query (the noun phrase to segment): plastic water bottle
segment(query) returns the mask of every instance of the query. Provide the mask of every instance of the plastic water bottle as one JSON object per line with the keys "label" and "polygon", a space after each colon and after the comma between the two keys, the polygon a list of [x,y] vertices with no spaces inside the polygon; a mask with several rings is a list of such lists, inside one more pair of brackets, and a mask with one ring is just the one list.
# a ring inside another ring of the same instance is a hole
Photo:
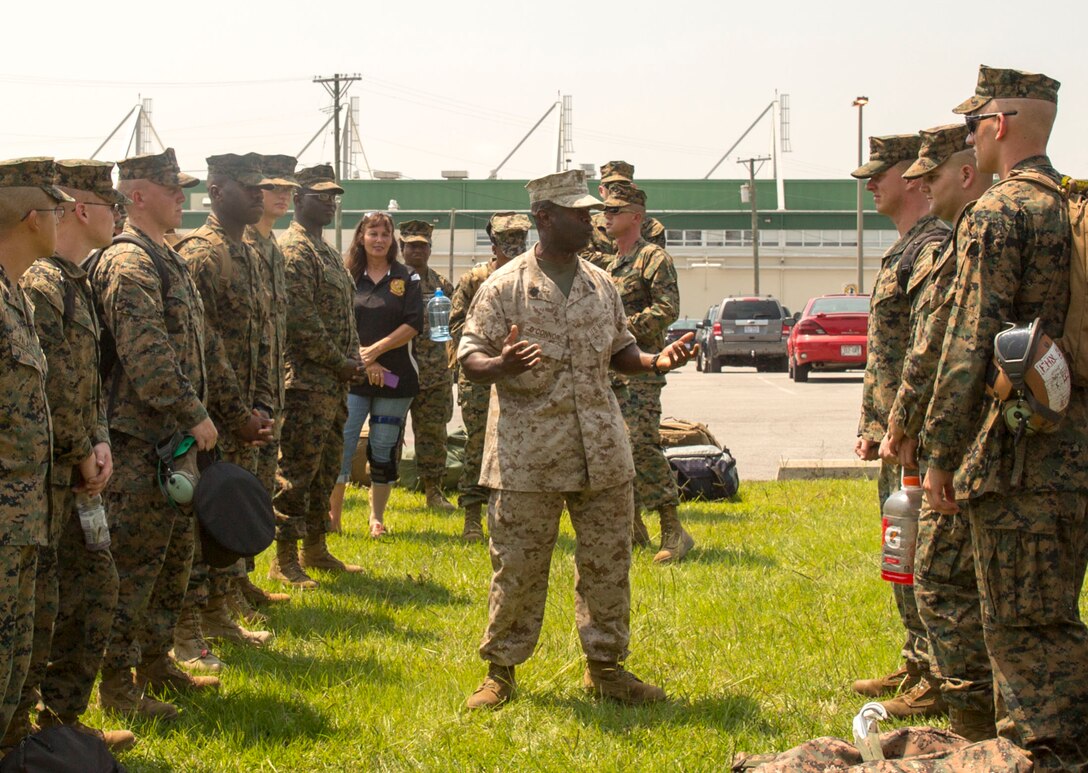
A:
{"label": "plastic water bottle", "polygon": [[437,342],[451,341],[449,330],[449,319],[451,308],[451,302],[440,289],[435,290],[434,296],[427,302],[427,310],[430,340]]}
{"label": "plastic water bottle", "polygon": [[887,498],[883,506],[882,523],[882,554],[881,575],[883,579],[896,583],[914,585],[914,569],[919,515],[923,493],[917,470],[905,470],[902,479],[902,488]]}
{"label": "plastic water bottle", "polygon": [[111,543],[109,530],[103,501],[101,496],[88,497],[84,495],[77,495],[77,508],[86,548],[91,551],[102,551],[108,549]]}

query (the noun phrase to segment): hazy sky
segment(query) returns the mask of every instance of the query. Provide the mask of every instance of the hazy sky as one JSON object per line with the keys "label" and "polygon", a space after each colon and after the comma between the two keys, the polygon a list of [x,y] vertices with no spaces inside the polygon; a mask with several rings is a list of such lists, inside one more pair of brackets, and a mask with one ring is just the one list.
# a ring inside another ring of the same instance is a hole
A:
{"label": "hazy sky", "polygon": [[[296,154],[325,122],[330,98],[311,78],[336,72],[361,74],[348,94],[361,97],[360,136],[371,168],[436,179],[442,169],[466,169],[473,178],[486,177],[561,93],[573,95],[573,164],[627,159],[643,178],[701,178],[779,91],[790,95],[792,152],[779,156],[783,177],[843,177],[856,165],[857,115],[852,99],[865,94],[865,135],[899,133],[961,120],[950,109],[973,93],[979,63],[1043,72],[1063,82],[1051,156],[1061,171],[1088,178],[1088,73],[1075,34],[1088,27],[1088,2],[885,3],[869,2],[705,2],[698,0],[524,3],[460,2],[279,2],[93,3],[56,0],[46,5],[11,4],[4,10],[6,37],[0,49],[0,157],[51,155],[62,158],[89,156],[141,96],[153,98],[153,122],[164,143],[175,147],[183,168],[202,175],[207,154],[249,151]],[[555,171],[558,109],[503,168],[501,178],[528,178]],[[763,156],[771,150],[771,124],[766,118],[717,170],[715,178],[739,178],[738,156]],[[331,134],[319,137],[302,157],[304,165],[333,160]],[[123,156],[131,124],[98,157],[111,160]]]}

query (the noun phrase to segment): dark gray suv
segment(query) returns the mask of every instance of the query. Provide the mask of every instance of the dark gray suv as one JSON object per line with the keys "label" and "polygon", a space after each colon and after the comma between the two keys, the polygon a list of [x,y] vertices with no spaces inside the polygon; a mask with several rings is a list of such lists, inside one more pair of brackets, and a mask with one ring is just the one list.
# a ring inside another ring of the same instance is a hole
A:
{"label": "dark gray suv", "polygon": [[717,314],[705,336],[705,350],[704,371],[719,373],[723,366],[754,366],[759,371],[785,371],[789,368],[786,345],[791,321],[788,312],[774,297],[733,296],[722,299]]}

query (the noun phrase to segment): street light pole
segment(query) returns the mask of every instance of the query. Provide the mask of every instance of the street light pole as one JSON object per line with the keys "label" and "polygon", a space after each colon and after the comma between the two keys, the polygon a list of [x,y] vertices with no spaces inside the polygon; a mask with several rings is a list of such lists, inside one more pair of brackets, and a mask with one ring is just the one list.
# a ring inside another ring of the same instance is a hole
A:
{"label": "street light pole", "polygon": [[[864,231],[863,212],[863,181],[858,178],[857,183],[856,239],[857,259],[857,283],[858,293],[864,293],[864,256],[863,235]],[[858,107],[858,166],[863,165],[863,110],[869,99],[864,96],[858,96],[853,102],[853,106]]]}

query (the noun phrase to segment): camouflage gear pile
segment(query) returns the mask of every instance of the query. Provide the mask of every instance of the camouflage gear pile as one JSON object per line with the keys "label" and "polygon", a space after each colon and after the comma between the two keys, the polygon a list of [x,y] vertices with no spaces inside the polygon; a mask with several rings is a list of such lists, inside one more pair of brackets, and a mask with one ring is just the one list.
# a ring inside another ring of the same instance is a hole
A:
{"label": "camouflage gear pile", "polygon": [[905,135],[874,136],[870,137],[870,152],[868,162],[851,172],[852,176],[859,179],[867,179],[886,171],[901,161],[913,161],[917,158],[922,138],[917,134],[903,134]]}
{"label": "camouflage gear pile", "polygon": [[[452,418],[453,408],[452,373],[449,367],[447,347],[445,343],[431,341],[429,319],[425,313],[423,330],[411,342],[411,353],[417,364],[420,390],[413,399],[410,408],[418,472],[421,479],[440,480],[444,477],[447,453],[447,425]],[[454,288],[449,281],[429,267],[420,276],[424,308],[439,287],[448,299],[454,295]]]}
{"label": "camouflage gear pile", "polygon": [[[995,336],[1003,323],[1038,319],[1051,337],[1063,331],[1069,298],[1071,236],[1064,206],[1055,193],[1015,177],[1018,171],[1034,170],[1056,180],[1058,176],[1046,157],[1036,156],[1015,164],[1011,175],[988,189],[966,217],[968,238],[958,243],[955,294],[924,432],[925,453],[932,468],[957,472],[956,491],[966,493],[986,643],[998,689],[1012,724],[1001,731],[1033,754],[1040,769],[1061,765],[1071,769],[1088,762],[1088,633],[1076,607],[1088,558],[1086,507],[1088,476],[1083,450],[1088,444],[1088,391],[1072,385],[1066,418],[1055,433],[1015,439],[1004,420],[1000,403],[985,396],[985,382]],[[1023,465],[1020,481],[1012,479],[1017,455]]]}
{"label": "camouflage gear pile", "polygon": [[141,155],[123,160],[117,163],[120,181],[130,180],[145,179],[160,185],[171,187],[176,185],[186,189],[198,185],[200,180],[181,171],[173,148],[167,148],[162,153]]}
{"label": "camouflage gear pile", "polygon": [[956,113],[963,114],[972,113],[980,109],[993,99],[1036,99],[1056,103],[1060,83],[1054,79],[1039,73],[1032,73],[1009,69],[1000,69],[981,65],[975,94],[952,110]]}
{"label": "camouflage gear pile", "polygon": [[921,177],[937,168],[956,153],[968,149],[966,141],[969,132],[965,124],[951,124],[920,131],[921,143],[917,158],[902,176],[906,179]]}

